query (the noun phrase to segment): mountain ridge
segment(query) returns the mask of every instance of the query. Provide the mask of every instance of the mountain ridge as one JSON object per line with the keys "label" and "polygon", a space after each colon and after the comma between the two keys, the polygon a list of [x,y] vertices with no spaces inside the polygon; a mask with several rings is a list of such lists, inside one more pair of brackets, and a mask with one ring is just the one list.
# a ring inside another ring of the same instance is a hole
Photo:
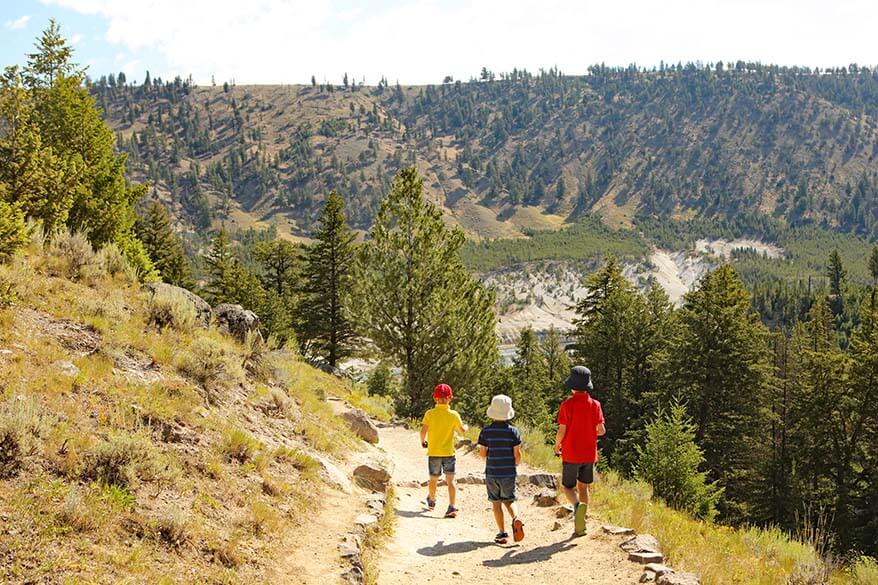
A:
{"label": "mountain ridge", "polygon": [[638,219],[656,215],[680,219],[768,215],[791,225],[812,224],[872,236],[878,223],[874,210],[878,185],[878,75],[865,68],[824,72],[743,63],[733,69],[689,65],[654,71],[592,67],[589,76],[565,76],[553,69],[536,75],[515,71],[498,80],[425,86],[192,86],[181,80],[122,86],[103,77],[90,87],[129,158],[130,178],[151,182],[153,196],[167,202],[186,225],[204,227],[228,222],[245,227],[275,224],[280,232],[306,236],[326,193],[335,189],[345,198],[353,225],[368,229],[395,171],[414,164],[424,178],[427,197],[442,208],[449,223],[458,224],[474,239],[520,237],[534,230],[554,230],[588,212],[597,213],[612,227],[629,227]]}

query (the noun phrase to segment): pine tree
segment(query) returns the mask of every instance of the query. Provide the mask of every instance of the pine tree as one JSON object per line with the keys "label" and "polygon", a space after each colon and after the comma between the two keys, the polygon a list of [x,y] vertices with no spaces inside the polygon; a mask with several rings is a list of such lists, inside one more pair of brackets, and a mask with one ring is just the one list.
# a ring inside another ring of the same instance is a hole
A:
{"label": "pine tree", "polygon": [[369,239],[363,247],[359,273],[356,279],[356,314],[361,321],[363,332],[383,352],[403,367],[405,373],[398,412],[405,416],[412,416],[423,411],[430,403],[430,389],[439,381],[450,383],[462,399],[474,408],[478,401],[471,399],[485,389],[486,377],[492,373],[498,361],[493,308],[494,297],[464,267],[458,255],[465,238],[459,229],[449,230],[445,225],[440,211],[424,199],[422,181],[412,167],[399,172],[374,224]]}
{"label": "pine tree", "polygon": [[152,202],[138,219],[135,225],[135,231],[137,235],[164,282],[185,288],[191,288],[194,284],[191,277],[190,267],[186,258],[181,240],[174,231],[167,211],[163,205],[158,202]]}
{"label": "pine tree", "polygon": [[652,485],[655,496],[662,499],[671,507],[689,512],[698,517],[710,521],[716,514],[716,506],[723,490],[714,482],[708,482],[706,472],[698,470],[704,463],[703,453],[695,441],[695,427],[682,405],[674,402],[668,412],[660,408],[651,422],[647,424],[645,431],[646,439],[644,445],[637,445],[637,464],[635,474],[638,478]]}
{"label": "pine tree", "polygon": [[874,246],[871,253],[869,260],[869,270],[872,277],[873,282],[873,286],[878,286],[878,246]]}
{"label": "pine tree", "polygon": [[351,354],[356,334],[349,312],[348,296],[350,292],[355,261],[354,235],[346,224],[343,199],[335,192],[331,192],[319,220],[319,226],[313,235],[315,243],[307,249],[304,273],[305,285],[305,298],[302,309],[303,320],[301,341],[307,352],[318,354],[326,360],[330,367],[335,367],[338,361]]}
{"label": "pine tree", "polygon": [[843,265],[841,257],[837,249],[831,252],[829,258],[827,266],[827,276],[829,280],[829,285],[831,300],[831,307],[835,316],[840,316],[844,308],[844,294],[846,290],[846,286],[847,272]]}
{"label": "pine tree", "polygon": [[731,265],[724,265],[703,277],[698,288],[688,293],[677,316],[679,324],[659,366],[661,374],[659,399],[679,399],[694,418],[697,442],[703,448],[710,477],[726,489],[726,497],[721,508],[727,518],[741,520],[754,514],[748,503],[760,482],[757,472],[764,458],[767,442],[764,406],[770,379],[770,370],[767,357],[767,331],[750,308],[750,297]]}
{"label": "pine tree", "polygon": [[24,218],[24,213],[17,207],[5,202],[3,198],[5,187],[0,183],[0,264],[7,261],[21,248],[27,243],[28,239],[27,227]]}
{"label": "pine tree", "polygon": [[213,240],[211,249],[204,261],[207,280],[204,290],[204,294],[208,301],[214,305],[220,303],[235,302],[239,295],[238,287],[238,262],[226,230],[222,227]]}
{"label": "pine tree", "polygon": [[545,359],[540,349],[539,341],[532,327],[527,327],[520,333],[512,368],[512,372],[515,382],[515,391],[512,397],[514,401],[518,403],[517,409],[520,419],[525,421],[538,428],[547,428],[549,424],[549,416],[546,403],[545,392],[549,384],[546,369]]}

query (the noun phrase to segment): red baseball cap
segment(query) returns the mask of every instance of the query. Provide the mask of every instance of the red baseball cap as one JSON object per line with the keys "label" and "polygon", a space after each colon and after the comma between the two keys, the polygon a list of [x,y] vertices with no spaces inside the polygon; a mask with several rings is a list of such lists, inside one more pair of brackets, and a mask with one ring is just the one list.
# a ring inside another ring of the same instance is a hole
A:
{"label": "red baseball cap", "polygon": [[442,383],[435,387],[433,395],[434,399],[438,399],[453,398],[453,390],[449,385]]}

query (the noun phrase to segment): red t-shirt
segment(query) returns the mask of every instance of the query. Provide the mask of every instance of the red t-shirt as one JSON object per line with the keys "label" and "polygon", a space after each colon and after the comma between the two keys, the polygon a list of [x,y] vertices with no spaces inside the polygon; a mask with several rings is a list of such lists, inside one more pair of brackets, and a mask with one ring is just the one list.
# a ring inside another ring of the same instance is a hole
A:
{"label": "red t-shirt", "polygon": [[561,403],[557,420],[558,424],[566,425],[566,433],[562,442],[562,461],[570,463],[594,463],[597,459],[597,425],[605,423],[600,403],[589,396],[588,392],[575,392],[572,397]]}

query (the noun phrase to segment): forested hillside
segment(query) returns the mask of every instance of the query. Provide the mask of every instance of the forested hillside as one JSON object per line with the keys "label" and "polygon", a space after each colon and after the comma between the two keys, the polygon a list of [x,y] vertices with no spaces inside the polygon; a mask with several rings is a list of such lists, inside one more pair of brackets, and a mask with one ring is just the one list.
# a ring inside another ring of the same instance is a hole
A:
{"label": "forested hillside", "polygon": [[228,219],[246,227],[258,220],[277,221],[280,230],[306,235],[330,189],[342,194],[355,227],[369,227],[397,169],[414,164],[425,179],[426,194],[471,235],[498,237],[520,235],[530,229],[549,229],[590,210],[600,213],[612,225],[626,225],[649,215],[736,217],[767,213],[793,225],[812,223],[873,236],[876,230],[875,199],[878,189],[875,156],[878,151],[878,72],[854,66],[831,71],[787,68],[740,62],[734,64],[674,65],[651,70],[592,67],[587,76],[568,76],[557,70],[496,74],[484,70],[480,80],[411,87],[381,83],[375,88],[355,83],[237,87],[228,84],[197,87],[187,80],[130,80],[112,75],[91,82],[91,90],[128,153],[131,179],[149,179],[154,195],[174,204],[177,216],[196,228]]}

